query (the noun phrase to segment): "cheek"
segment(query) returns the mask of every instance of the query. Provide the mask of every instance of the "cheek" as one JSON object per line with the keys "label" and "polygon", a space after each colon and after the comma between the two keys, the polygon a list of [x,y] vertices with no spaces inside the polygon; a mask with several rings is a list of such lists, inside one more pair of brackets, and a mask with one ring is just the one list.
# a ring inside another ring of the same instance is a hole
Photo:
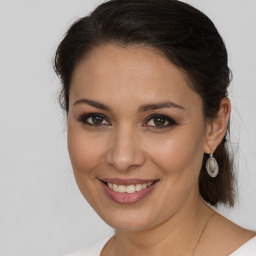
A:
{"label": "cheek", "polygon": [[102,141],[105,139],[100,136],[96,136],[81,129],[81,126],[73,125],[69,125],[68,132],[68,148],[71,162],[75,178],[78,186],[81,192],[86,199],[93,208],[97,208],[97,206],[95,198],[100,198],[99,183],[97,179],[97,169],[101,169],[103,168],[97,168],[103,160],[103,155],[105,150]]}
{"label": "cheek", "polygon": [[103,138],[87,133],[80,129],[76,129],[75,127],[69,127],[68,132],[68,148],[71,161],[75,175],[93,175],[92,171],[99,163],[103,159],[102,155],[104,154],[104,147]]}
{"label": "cheek", "polygon": [[204,135],[203,131],[193,131],[184,129],[174,132],[170,136],[156,137],[152,136],[147,142],[146,148],[150,148],[150,152],[149,154],[152,162],[153,162],[163,170],[166,174],[179,176],[187,173],[191,174],[192,171],[196,176],[200,172],[201,165],[204,152]]}
{"label": "cheek", "polygon": [[[161,194],[157,196],[155,207],[156,207],[156,215],[166,219],[173,214],[185,204],[185,202],[198,193],[198,185],[197,187],[199,173],[201,168],[203,156],[204,134],[203,130],[197,133],[194,131],[184,129],[165,136],[151,136],[147,141],[147,148],[151,148],[147,155],[150,157],[150,161],[156,166],[159,171],[158,173],[162,182]],[[166,205],[163,209],[162,205]]]}

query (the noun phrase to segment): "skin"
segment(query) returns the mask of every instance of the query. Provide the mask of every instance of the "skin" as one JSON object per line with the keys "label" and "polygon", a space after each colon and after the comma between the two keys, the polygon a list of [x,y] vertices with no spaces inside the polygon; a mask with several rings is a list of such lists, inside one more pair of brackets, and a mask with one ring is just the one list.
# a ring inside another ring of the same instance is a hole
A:
{"label": "skin", "polygon": [[[77,183],[81,192],[101,218],[115,229],[115,235],[103,249],[102,255],[167,255],[171,251],[173,255],[192,255],[195,246],[199,242],[194,255],[227,255],[254,235],[250,232],[242,229],[215,212],[202,201],[198,189],[198,178],[204,153],[211,154],[225,135],[230,112],[230,101],[226,98],[222,99],[218,117],[210,121],[205,120],[202,108],[202,98],[188,86],[187,76],[159,52],[150,48],[137,46],[122,47],[110,44],[98,47],[79,63],[74,72],[71,84],[68,118],[68,145],[70,157]],[[116,178],[125,179],[134,178],[159,180],[152,191],[139,202],[127,205],[115,202],[106,194],[100,181],[108,178]],[[96,119],[82,117],[90,113],[98,113],[105,116],[100,125],[87,125]],[[143,105],[167,102],[172,102],[171,106],[157,109],[146,109],[139,111]],[[151,115],[166,115],[160,126],[152,118],[148,120]],[[205,236],[219,242],[219,246],[210,246]],[[101,109],[98,104],[93,106],[88,100],[103,104],[109,109]],[[200,240],[198,240],[209,218],[214,213]],[[168,118],[175,120],[170,122]]]}

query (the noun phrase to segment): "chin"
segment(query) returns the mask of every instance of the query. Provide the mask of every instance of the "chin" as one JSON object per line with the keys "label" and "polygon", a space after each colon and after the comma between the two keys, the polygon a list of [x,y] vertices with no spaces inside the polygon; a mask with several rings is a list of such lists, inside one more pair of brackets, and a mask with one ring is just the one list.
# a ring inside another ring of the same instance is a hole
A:
{"label": "chin", "polygon": [[140,231],[144,230],[150,226],[147,220],[141,218],[141,216],[137,216],[138,217],[127,217],[121,218],[123,217],[118,217],[114,219],[113,218],[109,219],[104,219],[105,222],[109,225],[116,230],[129,231]]}
{"label": "chin", "polygon": [[128,231],[140,231],[149,228],[154,225],[154,219],[156,219],[159,221],[159,219],[157,216],[154,218],[153,213],[152,215],[152,210],[148,209],[147,211],[143,210],[143,211],[136,209],[128,209],[130,208],[126,206],[122,206],[124,207],[123,209],[107,210],[96,210],[98,214],[108,225],[117,230]]}

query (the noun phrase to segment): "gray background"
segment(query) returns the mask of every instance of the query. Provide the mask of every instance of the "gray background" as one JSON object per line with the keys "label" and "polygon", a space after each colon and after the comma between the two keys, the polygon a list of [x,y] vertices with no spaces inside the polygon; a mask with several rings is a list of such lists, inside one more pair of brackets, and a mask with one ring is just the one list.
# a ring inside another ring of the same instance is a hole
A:
{"label": "gray background", "polygon": [[[0,160],[0,256],[56,256],[80,248],[111,233],[112,229],[102,222],[82,197],[75,184],[67,152],[65,119],[57,103],[57,95],[59,83],[52,69],[51,62],[56,47],[67,28],[78,18],[86,14],[101,2],[97,0],[21,0],[0,0]],[[186,1],[204,12],[213,20],[224,39],[229,52],[230,66],[234,74],[230,95],[233,106],[231,122],[232,134],[232,143],[236,153],[238,184],[240,194],[239,199],[234,209],[219,208],[220,212],[235,222],[247,228],[256,230],[256,160],[256,130],[256,102],[255,97],[256,89],[256,56],[255,52],[256,38],[256,0],[190,0]]]}

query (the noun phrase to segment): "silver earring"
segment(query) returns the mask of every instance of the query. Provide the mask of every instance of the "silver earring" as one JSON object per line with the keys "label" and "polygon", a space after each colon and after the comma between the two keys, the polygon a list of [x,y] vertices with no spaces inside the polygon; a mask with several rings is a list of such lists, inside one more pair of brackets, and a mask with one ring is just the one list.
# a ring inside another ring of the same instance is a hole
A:
{"label": "silver earring", "polygon": [[213,156],[213,152],[208,159],[206,163],[206,168],[208,173],[210,177],[214,178],[218,175],[219,169],[218,164],[216,160]]}

